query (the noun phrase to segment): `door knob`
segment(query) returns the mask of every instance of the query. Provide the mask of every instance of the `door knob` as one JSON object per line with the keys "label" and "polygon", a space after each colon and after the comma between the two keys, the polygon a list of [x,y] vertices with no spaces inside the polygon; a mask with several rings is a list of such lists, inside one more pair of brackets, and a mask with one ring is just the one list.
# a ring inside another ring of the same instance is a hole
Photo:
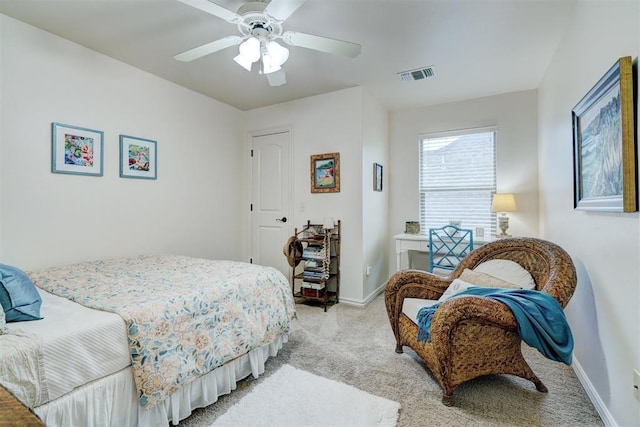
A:
{"label": "door knob", "polygon": [[282,218],[277,218],[276,221],[285,223],[287,222],[287,218],[283,216]]}

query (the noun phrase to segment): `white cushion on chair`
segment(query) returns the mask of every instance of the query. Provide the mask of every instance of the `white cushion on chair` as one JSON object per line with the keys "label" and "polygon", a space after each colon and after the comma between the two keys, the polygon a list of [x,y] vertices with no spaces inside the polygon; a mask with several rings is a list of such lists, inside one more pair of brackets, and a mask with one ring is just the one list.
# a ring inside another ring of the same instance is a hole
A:
{"label": "white cushion on chair", "polygon": [[480,286],[475,284],[469,283],[458,278],[455,278],[438,300],[434,300],[415,298],[405,298],[403,302],[402,312],[410,318],[413,322],[417,324],[417,315],[420,309],[424,307],[431,306],[436,303],[443,302],[448,299],[472,286]]}
{"label": "white cushion on chair", "polygon": [[500,259],[496,259],[483,262],[472,270],[485,273],[502,280],[516,285],[521,288],[531,290],[536,288],[535,281],[529,272],[517,263],[513,261]]}
{"label": "white cushion on chair", "polygon": [[418,325],[417,316],[418,312],[421,308],[432,305],[438,302],[437,300],[433,300],[416,298],[405,298],[403,301],[402,313],[406,315],[411,320]]}

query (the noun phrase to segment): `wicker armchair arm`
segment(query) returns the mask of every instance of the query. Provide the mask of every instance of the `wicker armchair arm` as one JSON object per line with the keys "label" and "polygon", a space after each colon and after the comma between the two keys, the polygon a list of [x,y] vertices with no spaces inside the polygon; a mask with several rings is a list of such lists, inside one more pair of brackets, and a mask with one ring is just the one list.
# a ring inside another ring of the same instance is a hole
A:
{"label": "wicker armchair arm", "polygon": [[442,277],[420,270],[405,270],[394,273],[386,284],[385,293],[386,296],[396,295],[401,292],[404,298],[413,298],[438,299],[451,283],[451,279]]}
{"label": "wicker armchair arm", "polygon": [[385,302],[388,316],[395,336],[398,337],[398,322],[402,309],[404,298],[438,299],[450,284],[452,280],[450,277],[443,278],[421,270],[405,270],[394,273],[388,281],[385,288]]}
{"label": "wicker armchair arm", "polygon": [[511,310],[503,303],[486,297],[470,296],[460,296],[446,301],[440,305],[434,314],[431,326],[431,341],[439,360],[448,360],[445,356],[451,352],[452,337],[456,328],[470,322],[491,326],[511,332],[517,332],[517,322]]}

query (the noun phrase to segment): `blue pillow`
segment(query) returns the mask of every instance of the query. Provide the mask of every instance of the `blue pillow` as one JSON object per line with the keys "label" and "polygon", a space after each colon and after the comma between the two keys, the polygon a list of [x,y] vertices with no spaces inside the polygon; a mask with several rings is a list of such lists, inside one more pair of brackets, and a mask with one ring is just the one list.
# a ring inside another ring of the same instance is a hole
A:
{"label": "blue pillow", "polygon": [[42,301],[40,296],[35,286],[24,272],[17,268],[8,265],[0,264],[0,303],[5,314],[6,322],[12,322],[43,319],[40,315],[40,309]]}

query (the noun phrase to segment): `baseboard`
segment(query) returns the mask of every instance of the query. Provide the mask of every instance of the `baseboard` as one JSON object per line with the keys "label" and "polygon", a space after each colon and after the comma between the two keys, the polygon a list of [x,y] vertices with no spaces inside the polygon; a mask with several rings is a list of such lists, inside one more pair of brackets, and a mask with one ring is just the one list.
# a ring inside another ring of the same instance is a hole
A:
{"label": "baseboard", "polygon": [[371,293],[363,300],[355,300],[353,299],[340,297],[338,302],[363,308],[373,301],[378,295],[384,291],[386,283],[384,283]]}
{"label": "baseboard", "polygon": [[384,291],[386,286],[386,282],[385,282],[372,292],[365,300],[365,305],[367,305],[373,301],[376,297]]}
{"label": "baseboard", "polygon": [[356,307],[362,308],[366,307],[366,305],[363,301],[340,297],[339,299],[339,303],[354,306],[358,306]]}
{"label": "baseboard", "polygon": [[612,415],[600,397],[595,388],[582,368],[579,362],[574,355],[572,363],[572,367],[578,379],[582,385],[598,413],[607,427],[618,427]]}

